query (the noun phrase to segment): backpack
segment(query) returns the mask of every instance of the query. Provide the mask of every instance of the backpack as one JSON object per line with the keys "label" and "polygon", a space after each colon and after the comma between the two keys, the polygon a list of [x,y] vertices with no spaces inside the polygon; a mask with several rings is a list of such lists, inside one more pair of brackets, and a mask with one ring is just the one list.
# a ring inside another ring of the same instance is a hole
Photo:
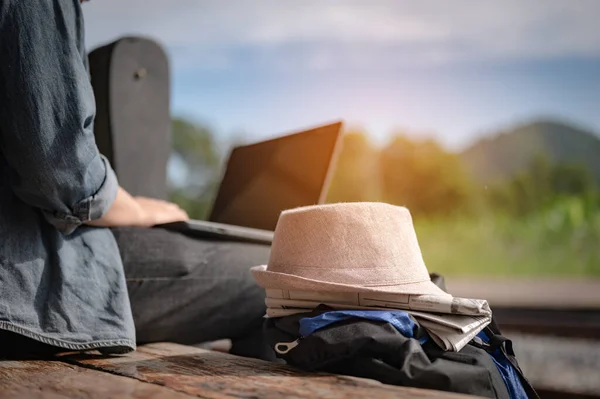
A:
{"label": "backpack", "polygon": [[[279,318],[269,318],[265,324],[265,335],[270,346],[274,348],[279,357],[291,365],[305,370],[327,372],[373,379],[387,384],[439,390],[499,399],[535,399],[539,397],[520,369],[510,340],[502,335],[494,320],[459,352],[442,351],[431,339],[427,339],[427,332],[413,320],[407,324],[410,329],[400,332],[398,328],[389,322],[355,317],[333,323],[314,330],[304,336],[300,335],[300,320],[308,318],[314,318],[335,310],[322,305],[310,312]],[[433,275],[431,279],[443,289],[443,279]]]}

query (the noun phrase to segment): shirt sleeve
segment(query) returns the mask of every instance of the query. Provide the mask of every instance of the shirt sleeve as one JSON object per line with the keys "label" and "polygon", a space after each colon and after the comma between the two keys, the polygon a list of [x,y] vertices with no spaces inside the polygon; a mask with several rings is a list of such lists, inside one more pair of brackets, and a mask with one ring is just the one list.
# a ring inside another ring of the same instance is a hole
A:
{"label": "shirt sleeve", "polygon": [[115,199],[118,187],[117,179],[108,161],[100,154],[93,135],[93,125],[95,114],[95,103],[88,73],[84,41],[83,17],[79,0],[3,0],[0,4],[0,150],[10,166],[12,187],[16,195],[26,203],[41,210],[48,221],[65,234],[71,233],[80,224],[102,217]]}

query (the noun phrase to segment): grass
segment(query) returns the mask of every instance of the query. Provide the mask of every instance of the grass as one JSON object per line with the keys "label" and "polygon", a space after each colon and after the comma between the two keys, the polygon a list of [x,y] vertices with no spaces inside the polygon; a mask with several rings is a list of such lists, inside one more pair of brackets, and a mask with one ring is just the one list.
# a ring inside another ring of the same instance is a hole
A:
{"label": "grass", "polygon": [[415,225],[428,270],[446,275],[459,276],[562,277],[583,277],[600,278],[600,210],[598,205],[580,198],[565,198],[533,215],[519,218],[488,214],[478,217],[442,219],[415,219]]}

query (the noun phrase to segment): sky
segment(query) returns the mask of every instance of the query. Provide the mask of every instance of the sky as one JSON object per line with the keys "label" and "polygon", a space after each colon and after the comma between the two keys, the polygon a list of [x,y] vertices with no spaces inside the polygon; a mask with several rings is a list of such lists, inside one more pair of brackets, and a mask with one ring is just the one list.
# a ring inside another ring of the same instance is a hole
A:
{"label": "sky", "polygon": [[170,58],[172,91],[172,113],[206,124],[223,139],[238,137],[252,141],[341,119],[351,126],[365,129],[375,142],[384,143],[395,133],[435,138],[451,149],[462,149],[480,137],[517,124],[541,118],[559,119],[600,134],[600,0],[505,0],[496,2],[477,0],[361,0],[233,0],[229,1],[179,0],[94,0],[83,5],[86,22],[86,39],[89,50],[125,35],[140,35],[154,39],[164,46]]}

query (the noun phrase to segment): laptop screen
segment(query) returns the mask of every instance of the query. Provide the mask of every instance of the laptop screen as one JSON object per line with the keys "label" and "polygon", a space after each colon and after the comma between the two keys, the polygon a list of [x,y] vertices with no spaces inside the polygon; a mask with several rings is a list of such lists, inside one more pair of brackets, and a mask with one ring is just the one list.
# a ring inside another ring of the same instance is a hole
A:
{"label": "laptop screen", "polygon": [[323,203],[328,189],[332,168],[340,140],[341,122],[309,130],[250,145],[237,147],[232,150],[226,168],[210,217],[210,221],[227,224],[266,230],[274,230],[281,211],[292,208]]}

